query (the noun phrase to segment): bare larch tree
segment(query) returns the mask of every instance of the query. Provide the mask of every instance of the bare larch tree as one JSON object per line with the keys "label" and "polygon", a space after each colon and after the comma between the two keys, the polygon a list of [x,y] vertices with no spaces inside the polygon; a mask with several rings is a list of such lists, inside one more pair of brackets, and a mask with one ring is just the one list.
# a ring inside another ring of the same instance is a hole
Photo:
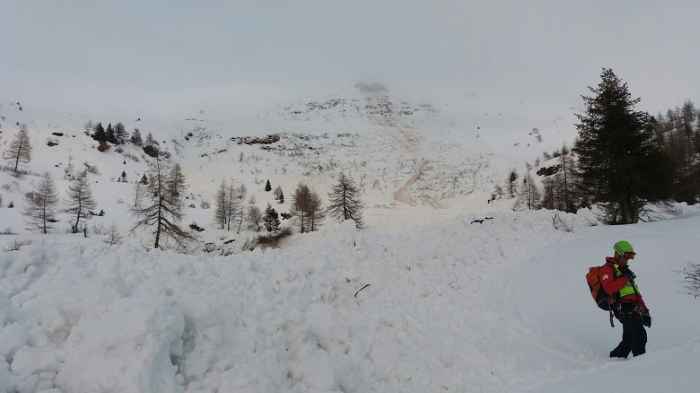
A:
{"label": "bare larch tree", "polygon": [[341,221],[348,220],[353,220],[357,228],[361,228],[363,224],[362,213],[363,205],[360,199],[360,192],[354,181],[351,177],[341,173],[337,184],[333,186],[332,191],[329,195],[330,201],[328,208],[330,215]]}
{"label": "bare larch tree", "polygon": [[58,198],[53,180],[48,172],[43,176],[35,190],[26,196],[26,205],[24,213],[28,220],[31,227],[41,230],[42,233],[47,234],[49,230],[53,228],[53,223],[56,223],[55,214],[55,208],[58,202]]}
{"label": "bare larch tree", "polygon": [[[181,199],[184,189],[180,189],[175,185],[182,184],[184,188],[184,176],[173,179],[161,168],[160,160],[156,158],[148,186],[148,193],[151,203],[147,206],[133,210],[139,219],[134,227],[134,229],[144,225],[154,227],[153,232],[155,237],[154,242],[154,248],[159,248],[160,244],[161,236],[167,236],[175,241],[178,245],[182,245],[184,241],[191,238],[190,234],[181,229],[178,225],[182,218],[182,204]],[[169,174],[171,175],[175,173],[175,169]]]}
{"label": "bare larch tree", "polygon": [[85,219],[89,217],[89,212],[95,209],[97,205],[92,195],[92,193],[89,187],[87,171],[83,171],[80,175],[73,180],[71,182],[68,189],[68,206],[66,211],[76,218],[72,227],[72,232],[77,234],[80,230],[79,225],[81,219]]}
{"label": "bare larch tree", "polygon": [[25,125],[22,125],[14,139],[10,144],[9,148],[5,152],[4,159],[14,161],[14,166],[13,170],[15,175],[19,174],[19,162],[28,163],[31,159],[31,146],[28,135],[27,130]]}

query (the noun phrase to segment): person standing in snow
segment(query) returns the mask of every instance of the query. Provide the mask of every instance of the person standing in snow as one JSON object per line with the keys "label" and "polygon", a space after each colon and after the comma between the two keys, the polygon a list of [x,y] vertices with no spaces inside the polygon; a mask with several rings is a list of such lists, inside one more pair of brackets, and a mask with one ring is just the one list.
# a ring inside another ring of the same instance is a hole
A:
{"label": "person standing in snow", "polygon": [[614,257],[606,257],[606,263],[601,270],[601,285],[604,291],[614,299],[613,308],[614,315],[623,324],[623,331],[622,340],[618,346],[610,352],[610,358],[627,358],[630,352],[635,356],[644,354],[647,340],[647,336],[644,326],[651,327],[651,317],[648,309],[635,282],[636,275],[629,269],[628,262],[634,258],[636,254],[632,246],[628,241],[622,240],[614,244]]}

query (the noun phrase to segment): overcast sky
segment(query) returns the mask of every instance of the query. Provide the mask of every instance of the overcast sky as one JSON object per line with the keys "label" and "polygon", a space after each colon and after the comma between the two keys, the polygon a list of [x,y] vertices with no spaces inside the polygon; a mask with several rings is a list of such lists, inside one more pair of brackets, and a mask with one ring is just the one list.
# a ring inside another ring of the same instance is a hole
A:
{"label": "overcast sky", "polygon": [[[407,96],[433,101],[457,113],[504,112],[513,122],[546,127],[555,119],[570,115],[572,106],[580,105],[579,95],[586,92],[586,86],[597,82],[601,67],[611,67],[630,84],[634,95],[642,97],[643,108],[655,113],[689,98],[700,100],[700,1],[660,1],[656,0],[584,1],[414,1],[410,0],[294,1],[267,0],[253,1],[66,1],[0,0],[0,99],[16,99],[45,108],[101,114],[147,112],[167,116],[179,116],[185,108],[201,107],[221,114],[258,111],[267,104],[297,97],[311,97],[345,91],[359,81],[378,81]],[[571,127],[567,119],[557,127]]]}

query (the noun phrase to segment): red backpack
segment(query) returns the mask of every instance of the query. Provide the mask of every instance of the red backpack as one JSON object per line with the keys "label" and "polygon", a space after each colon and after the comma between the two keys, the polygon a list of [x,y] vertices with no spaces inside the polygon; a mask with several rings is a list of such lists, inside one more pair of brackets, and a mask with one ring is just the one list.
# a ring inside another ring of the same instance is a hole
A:
{"label": "red backpack", "polygon": [[599,308],[606,311],[610,311],[614,299],[603,290],[600,278],[604,266],[595,266],[589,268],[589,271],[586,275],[586,279],[592,296]]}

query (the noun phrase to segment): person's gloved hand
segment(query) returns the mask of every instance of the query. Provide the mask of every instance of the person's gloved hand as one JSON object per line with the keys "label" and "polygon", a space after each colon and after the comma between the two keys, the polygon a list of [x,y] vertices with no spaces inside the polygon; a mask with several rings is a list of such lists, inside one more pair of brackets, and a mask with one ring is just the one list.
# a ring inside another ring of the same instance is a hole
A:
{"label": "person's gloved hand", "polygon": [[630,280],[634,280],[636,277],[636,275],[630,269],[625,267],[624,269],[621,269],[622,274]]}
{"label": "person's gloved hand", "polygon": [[651,327],[651,318],[649,309],[645,306],[644,305],[640,305],[636,307],[641,319],[644,326]]}

